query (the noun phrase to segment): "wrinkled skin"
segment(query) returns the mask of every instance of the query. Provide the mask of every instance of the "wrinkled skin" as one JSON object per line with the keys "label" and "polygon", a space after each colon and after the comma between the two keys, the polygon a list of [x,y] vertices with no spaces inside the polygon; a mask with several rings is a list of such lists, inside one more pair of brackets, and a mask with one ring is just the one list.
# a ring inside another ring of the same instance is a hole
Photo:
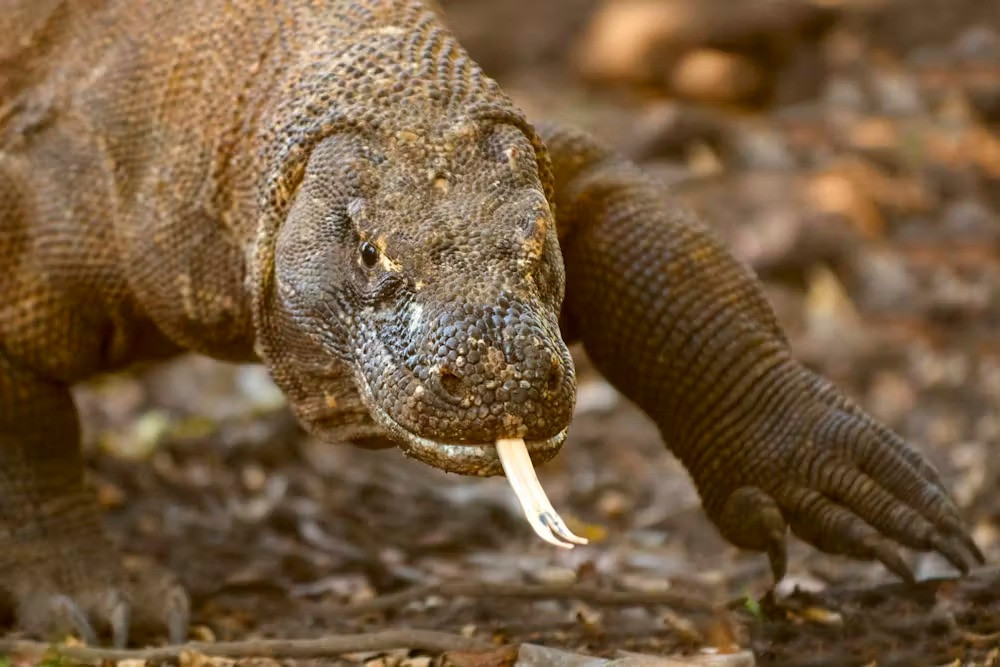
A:
{"label": "wrinkled skin", "polygon": [[911,576],[897,546],[938,551],[964,572],[980,557],[937,474],[917,451],[794,360],[756,279],[702,226],[626,161],[581,132],[554,127],[535,130],[457,44],[433,12],[414,0],[260,3],[6,0],[0,11],[0,264],[0,373],[0,596],[13,603],[18,624],[35,633],[70,627],[92,642],[106,630],[121,645],[133,626],[151,626],[180,641],[187,626],[187,600],[168,572],[128,573],[100,529],[97,504],[83,486],[78,421],[68,387],[94,374],[188,349],[224,359],[262,359],[308,429],[321,438],[370,446],[392,443],[424,462],[462,474],[497,474],[500,468],[491,441],[506,436],[525,437],[537,463],[556,454],[573,411],[574,376],[565,341],[580,340],[603,373],[651,416],[698,486],[707,513],[726,538],[742,547],[767,552],[776,578],[784,574],[787,529],[825,551],[881,561],[905,579]]}

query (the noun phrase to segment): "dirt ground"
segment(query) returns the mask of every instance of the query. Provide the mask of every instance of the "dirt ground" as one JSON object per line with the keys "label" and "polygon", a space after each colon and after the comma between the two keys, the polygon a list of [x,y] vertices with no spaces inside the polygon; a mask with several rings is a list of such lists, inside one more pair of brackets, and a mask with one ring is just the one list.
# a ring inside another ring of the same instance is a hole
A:
{"label": "dirt ground", "polygon": [[[904,587],[880,566],[835,558],[794,543],[787,577],[770,598],[767,559],[726,545],[701,511],[695,490],[651,424],[580,360],[581,381],[577,413],[565,451],[539,474],[554,504],[593,545],[567,552],[553,549],[533,536],[503,479],[465,479],[408,460],[395,450],[369,451],[318,444],[300,433],[262,369],[187,358],[141,372],[101,380],[80,390],[91,470],[114,536],[128,553],[173,567],[193,595],[196,634],[202,638],[305,637],[403,627],[445,630],[501,644],[527,641],[588,655],[729,653],[750,647],[759,665],[1000,665],[1000,154],[1000,5],[980,0],[837,1],[673,0],[453,0],[443,3],[466,46],[535,119],[554,118],[587,126],[638,160],[705,216],[761,275],[800,357],[838,382],[871,411],[921,447],[941,469],[991,564],[962,581],[935,555],[908,554],[922,584]],[[431,652],[347,655],[343,664],[446,664]],[[364,606],[372,598],[439,583],[443,587],[383,605]],[[578,592],[595,588],[634,594],[630,605]],[[525,585],[553,592],[542,599],[525,599]],[[448,582],[482,584],[455,593]]]}

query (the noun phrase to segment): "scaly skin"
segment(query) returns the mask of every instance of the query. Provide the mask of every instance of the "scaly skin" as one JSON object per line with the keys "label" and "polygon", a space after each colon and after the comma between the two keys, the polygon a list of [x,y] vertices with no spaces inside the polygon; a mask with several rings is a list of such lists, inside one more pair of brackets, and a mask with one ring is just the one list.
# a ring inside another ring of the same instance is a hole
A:
{"label": "scaly skin", "polygon": [[19,624],[39,634],[59,627],[75,629],[91,640],[108,628],[116,645],[126,642],[131,624],[165,625],[174,641],[184,637],[188,602],[166,572],[131,579],[101,531],[96,503],[84,489],[77,420],[68,387],[94,374],[181,350],[265,362],[305,426],[319,437],[371,446],[391,442],[424,462],[455,472],[485,475],[501,471],[492,442],[499,437],[524,437],[538,463],[557,453],[572,413],[576,382],[564,339],[581,339],[602,372],[651,416],[697,483],[709,516],[735,545],[768,552],[776,578],[784,574],[786,526],[822,550],[881,561],[904,578],[911,577],[896,545],[938,551],[964,572],[979,554],[935,472],[918,453],[793,359],[757,281],[702,226],[656,189],[635,167],[581,133],[556,127],[537,132],[443,28],[436,13],[414,0],[265,2],[0,1],[0,199],[0,326],[0,592],[15,603]]}

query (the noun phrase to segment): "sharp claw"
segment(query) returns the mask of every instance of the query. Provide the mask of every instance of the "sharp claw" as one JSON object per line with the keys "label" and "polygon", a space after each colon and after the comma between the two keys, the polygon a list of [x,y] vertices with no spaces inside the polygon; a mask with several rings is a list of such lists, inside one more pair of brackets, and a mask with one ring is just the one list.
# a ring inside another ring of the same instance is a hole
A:
{"label": "sharp claw", "polygon": [[787,526],[784,519],[775,505],[770,512],[765,512],[763,520],[767,528],[767,551],[775,585],[784,578],[787,568],[787,551],[786,540]]}
{"label": "sharp claw", "polygon": [[942,555],[955,567],[964,575],[968,573],[970,569],[969,565],[963,553],[956,543],[950,539],[944,538],[935,533],[931,538],[931,543],[935,550]]}
{"label": "sharp claw", "polygon": [[95,646],[98,642],[97,633],[84,613],[72,598],[64,595],[54,595],[50,603],[54,614],[65,621],[79,636],[84,643],[90,646]]}
{"label": "sharp claw", "polygon": [[959,533],[959,538],[964,546],[973,556],[979,565],[984,565],[986,561],[985,555],[971,537],[964,530]]}
{"label": "sharp claw", "polygon": [[771,543],[766,551],[768,555],[773,578],[775,585],[785,577],[787,566],[787,556],[786,547],[783,540]]}
{"label": "sharp claw", "polygon": [[190,617],[189,600],[183,589],[179,587],[174,587],[168,592],[167,613],[168,642],[176,645],[185,643],[187,639],[187,633]]}
{"label": "sharp claw", "polygon": [[915,578],[911,570],[895,548],[888,542],[880,538],[871,546],[872,554],[890,570],[908,583],[913,583]]}
{"label": "sharp claw", "polygon": [[108,615],[108,620],[112,633],[112,643],[115,648],[125,648],[127,644],[129,635],[131,612],[131,607],[127,599],[122,594],[114,593],[110,603],[110,611]]}

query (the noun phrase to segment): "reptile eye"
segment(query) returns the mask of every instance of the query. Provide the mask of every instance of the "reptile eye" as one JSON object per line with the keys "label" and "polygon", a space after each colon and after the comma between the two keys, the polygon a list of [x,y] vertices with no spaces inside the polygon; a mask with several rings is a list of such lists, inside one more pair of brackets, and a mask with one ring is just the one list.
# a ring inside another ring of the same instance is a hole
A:
{"label": "reptile eye", "polygon": [[360,244],[360,254],[362,262],[367,268],[372,268],[378,263],[379,257],[379,251],[372,243],[365,241]]}

